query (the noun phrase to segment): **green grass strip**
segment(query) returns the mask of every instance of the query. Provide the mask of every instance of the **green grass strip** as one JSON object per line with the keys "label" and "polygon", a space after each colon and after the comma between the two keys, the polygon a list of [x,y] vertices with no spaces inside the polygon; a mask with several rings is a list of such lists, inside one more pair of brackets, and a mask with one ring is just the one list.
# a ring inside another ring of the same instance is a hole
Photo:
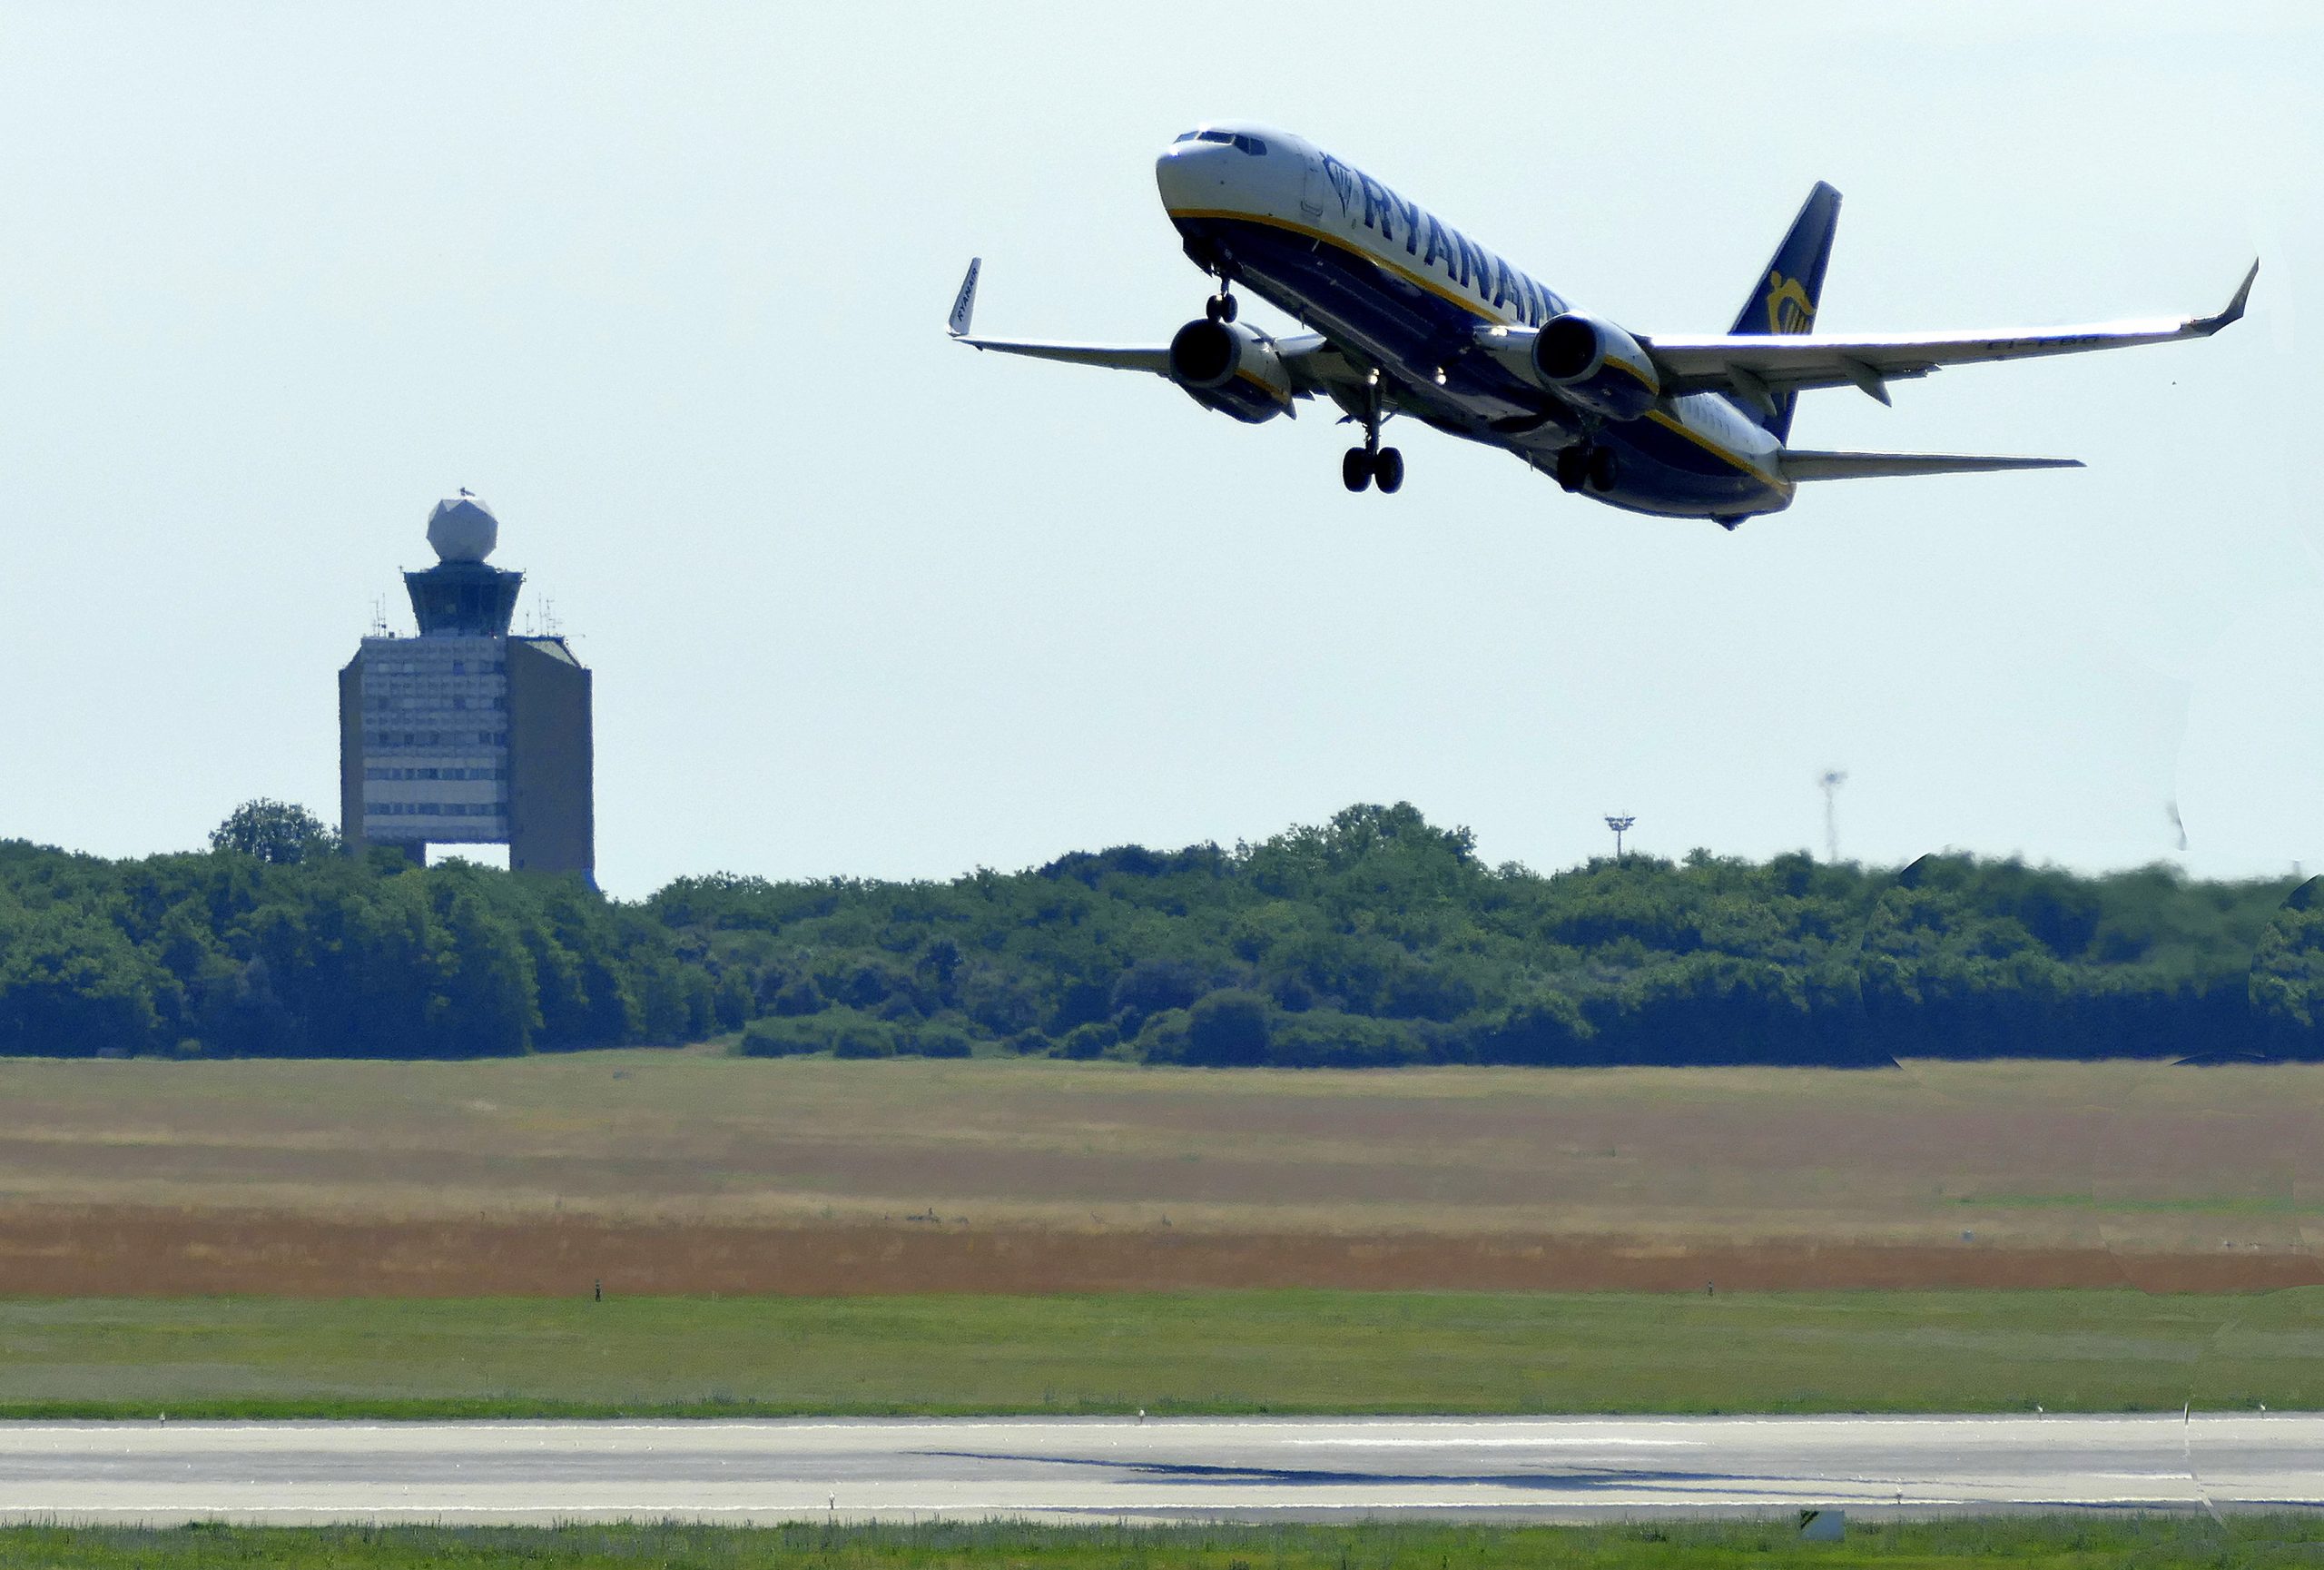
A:
{"label": "green grass strip", "polygon": [[1042,1414],[1759,1413],[2106,1411],[2324,1408],[2324,1289],[2247,1297],[2144,1295],[2134,1291],[1876,1292],[1689,1295],[1260,1292],[1092,1296],[561,1299],[0,1298],[0,1417],[359,1417]]}
{"label": "green grass strip", "polygon": [[1452,1526],[1427,1522],[1334,1526],[1041,1526],[1003,1523],[830,1526],[813,1524],[759,1528],[655,1525],[516,1527],[254,1528],[203,1524],[175,1529],[0,1527],[0,1564],[127,1570],[209,1570],[213,1566],[449,1570],[523,1564],[572,1570],[796,1565],[820,1570],[1524,1570],[1532,1566],[1698,1570],[1780,1563],[1826,1567],[2026,1567],[2313,1565],[2324,1549],[2324,1514],[2229,1516],[2017,1516],[1849,1525],[1841,1544],[1800,1544],[1789,1522],[1512,1526]]}

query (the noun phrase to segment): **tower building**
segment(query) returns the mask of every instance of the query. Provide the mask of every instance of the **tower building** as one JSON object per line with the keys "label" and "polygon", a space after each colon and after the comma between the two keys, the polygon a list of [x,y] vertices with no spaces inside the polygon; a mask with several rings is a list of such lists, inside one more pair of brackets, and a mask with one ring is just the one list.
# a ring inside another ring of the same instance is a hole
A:
{"label": "tower building", "polygon": [[369,844],[396,845],[421,863],[428,844],[507,844],[512,869],[580,874],[595,886],[591,676],[560,636],[515,636],[509,630],[523,574],[487,565],[497,539],[497,519],[483,502],[464,490],[434,508],[426,530],[438,564],[403,575],[419,636],[369,636],[340,675],[342,836],[351,852]]}

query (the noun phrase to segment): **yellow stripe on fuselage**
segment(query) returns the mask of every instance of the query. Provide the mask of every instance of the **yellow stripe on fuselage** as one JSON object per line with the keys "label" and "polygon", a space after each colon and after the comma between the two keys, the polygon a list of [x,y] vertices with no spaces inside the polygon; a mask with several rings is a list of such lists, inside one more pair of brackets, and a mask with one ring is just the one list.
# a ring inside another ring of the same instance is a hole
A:
{"label": "yellow stripe on fuselage", "polygon": [[1761,469],[1745,456],[1724,447],[1670,414],[1657,410],[1648,411],[1644,418],[1686,438],[1714,455],[1734,465],[1774,489],[1788,495],[1792,489],[1792,482]]}
{"label": "yellow stripe on fuselage", "polygon": [[[1166,209],[1173,221],[1206,219],[1255,223],[1285,231],[1324,243],[1378,266],[1494,325],[1508,325],[1518,320],[1457,292],[1433,279],[1349,242],[1344,238],[1291,220],[1233,210]],[[1644,417],[1678,433],[1774,489],[1789,494],[1792,483],[1758,468],[1751,459],[1708,438],[1681,420],[1660,410],[1651,410]],[[1631,367],[1610,360],[1637,377],[1639,373]]]}
{"label": "yellow stripe on fuselage", "polygon": [[1250,222],[1275,228],[1322,242],[1374,264],[1496,325],[1507,325],[1519,320],[1458,293],[1435,280],[1360,248],[1352,246],[1343,238],[1293,221],[1232,210],[1187,209],[1167,211],[1172,219],[1210,219]]}

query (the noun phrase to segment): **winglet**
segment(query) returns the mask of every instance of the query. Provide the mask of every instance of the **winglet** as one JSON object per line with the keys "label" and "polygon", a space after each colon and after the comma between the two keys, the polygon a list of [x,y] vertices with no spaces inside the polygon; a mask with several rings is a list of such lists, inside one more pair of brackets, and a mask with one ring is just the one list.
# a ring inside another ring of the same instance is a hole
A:
{"label": "winglet", "polygon": [[2241,319],[2260,268],[2260,261],[2256,258],[2227,307],[2218,314],[2201,320],[2200,325],[2206,333],[2214,332]]}
{"label": "winglet", "polygon": [[948,320],[948,329],[951,336],[958,338],[965,336],[970,331],[981,258],[975,258],[970,263]]}

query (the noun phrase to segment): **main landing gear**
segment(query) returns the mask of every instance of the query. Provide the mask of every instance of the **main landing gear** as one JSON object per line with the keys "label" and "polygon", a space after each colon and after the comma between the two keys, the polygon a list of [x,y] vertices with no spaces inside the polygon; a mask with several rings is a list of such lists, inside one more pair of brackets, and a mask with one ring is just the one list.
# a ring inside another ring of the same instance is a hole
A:
{"label": "main landing gear", "polygon": [[1383,494],[1392,494],[1400,489],[1403,479],[1404,469],[1400,451],[1394,448],[1374,448],[1367,446],[1351,449],[1344,455],[1342,469],[1344,484],[1350,492],[1362,492],[1375,481]]}
{"label": "main landing gear", "polygon": [[1586,486],[1600,492],[1610,491],[1620,478],[1617,456],[1610,448],[1586,441],[1560,449],[1554,460],[1554,477],[1561,488],[1569,493],[1579,492]]}
{"label": "main landing gear", "polygon": [[1343,457],[1342,471],[1344,486],[1351,492],[1361,492],[1375,482],[1383,494],[1393,494],[1402,488],[1405,468],[1400,451],[1393,447],[1384,448],[1379,445],[1380,428],[1384,419],[1382,381],[1376,370],[1370,379],[1368,406],[1364,420],[1365,433],[1363,446],[1349,449]]}

